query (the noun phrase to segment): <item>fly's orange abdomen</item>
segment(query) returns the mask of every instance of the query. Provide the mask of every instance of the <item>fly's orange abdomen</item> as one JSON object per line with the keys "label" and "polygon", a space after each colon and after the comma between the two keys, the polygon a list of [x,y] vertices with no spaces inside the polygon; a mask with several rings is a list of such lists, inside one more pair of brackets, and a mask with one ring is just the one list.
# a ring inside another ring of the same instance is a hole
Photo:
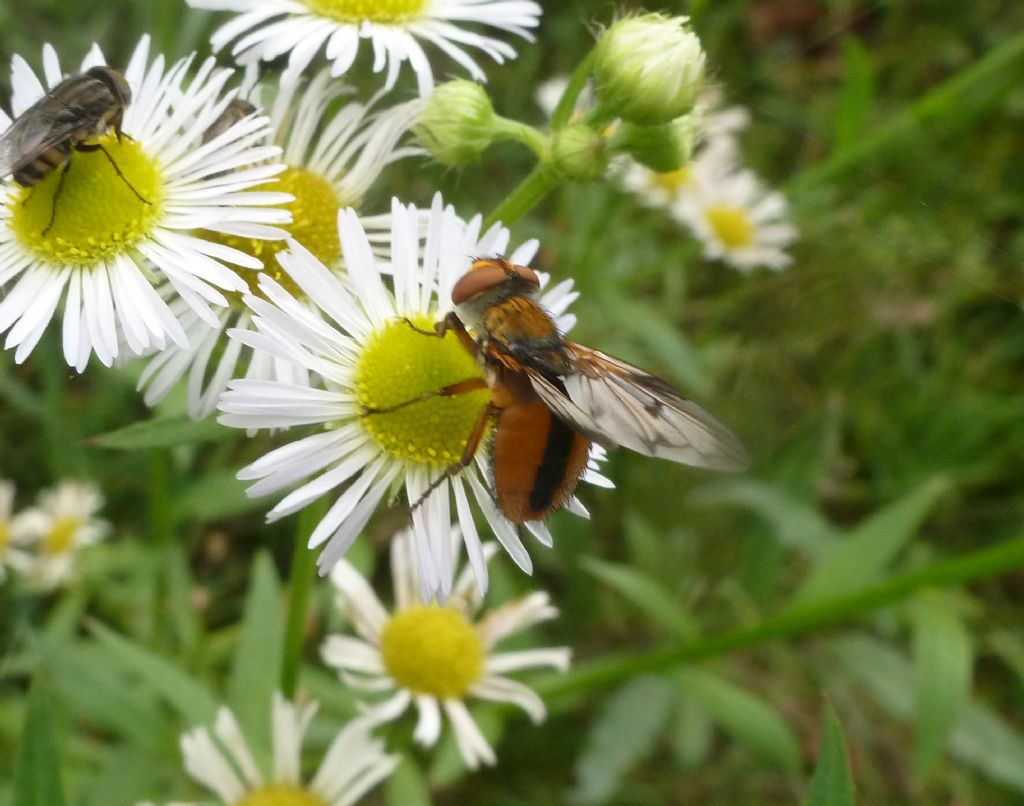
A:
{"label": "fly's orange abdomen", "polygon": [[514,523],[541,519],[565,503],[574,490],[585,468],[591,442],[561,421],[540,401],[514,404],[502,409],[498,417],[493,443],[494,486],[498,503],[503,513]]}

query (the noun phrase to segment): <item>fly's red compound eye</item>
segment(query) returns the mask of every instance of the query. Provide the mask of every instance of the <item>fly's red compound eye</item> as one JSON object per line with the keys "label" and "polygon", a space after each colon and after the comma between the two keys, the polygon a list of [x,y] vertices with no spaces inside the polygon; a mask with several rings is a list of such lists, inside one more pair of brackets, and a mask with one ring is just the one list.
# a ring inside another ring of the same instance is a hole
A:
{"label": "fly's red compound eye", "polygon": [[518,280],[539,289],[540,282],[537,275],[530,267],[516,265],[502,259],[481,259],[475,261],[469,271],[455,283],[451,295],[453,303],[458,305],[481,293],[492,289],[510,280]]}
{"label": "fly's red compound eye", "polygon": [[536,273],[530,268],[526,266],[512,265],[511,267],[517,276],[536,288],[540,288],[540,283],[539,278]]}
{"label": "fly's red compound eye", "polygon": [[460,305],[471,298],[500,284],[508,278],[504,269],[497,262],[480,260],[475,262],[469,271],[458,280],[452,289],[451,296],[452,302],[456,305]]}

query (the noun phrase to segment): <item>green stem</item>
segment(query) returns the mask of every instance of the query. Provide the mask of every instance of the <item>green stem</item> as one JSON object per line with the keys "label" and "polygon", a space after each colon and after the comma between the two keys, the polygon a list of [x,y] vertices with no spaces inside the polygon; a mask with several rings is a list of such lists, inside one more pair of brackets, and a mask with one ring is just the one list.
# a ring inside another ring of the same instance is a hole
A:
{"label": "green stem", "polygon": [[170,546],[173,541],[174,528],[169,489],[169,457],[166,449],[152,449],[149,456],[148,489],[148,510],[151,541],[153,545],[164,547]]}
{"label": "green stem", "polygon": [[316,576],[316,552],[307,548],[308,538],[324,515],[326,500],[322,499],[306,507],[299,515],[290,573],[290,587],[281,673],[281,691],[287,699],[294,699],[297,686],[305,633],[307,609],[313,582]]}
{"label": "green stem", "polygon": [[[558,176],[546,163],[548,159],[548,138],[535,129],[515,121],[501,119],[502,126],[506,128],[503,137],[524,143],[534,151],[540,161],[503,202],[488,215],[484,223],[484,230],[499,222],[506,226],[510,226],[521,218],[547,196],[559,181]],[[576,68],[552,116],[551,130],[555,131],[563,127],[569,122],[577,100],[589,77],[593,60],[592,51]]]}
{"label": "green stem", "polygon": [[495,123],[496,132],[495,141],[504,140],[518,142],[530,148],[541,162],[547,161],[549,154],[548,138],[541,132],[535,128],[521,122],[498,116]]}
{"label": "green stem", "polygon": [[555,131],[565,126],[570,120],[578,98],[583,90],[590,75],[594,58],[593,49],[577,67],[574,71],[552,115],[551,124],[551,129]]}
{"label": "green stem", "polygon": [[534,168],[499,206],[493,210],[484,222],[484,231],[499,222],[506,226],[511,226],[540,202],[557,184],[557,176],[553,170],[539,163]]}
{"label": "green stem", "polygon": [[888,147],[895,141],[909,132],[947,117],[955,120],[963,117],[963,109],[978,97],[991,95],[1001,83],[1006,89],[1018,87],[1019,82],[1012,68],[1014,62],[1024,56],[1024,32],[1007,40],[974,63],[926,94],[902,112],[880,126],[853,146],[842,150],[798,175],[788,186],[787,190],[792,193],[830,181]]}
{"label": "green stem", "polygon": [[579,666],[571,674],[544,678],[534,688],[547,700],[586,693],[644,673],[664,671],[680,664],[717,657],[780,639],[793,637],[846,622],[877,608],[898,602],[925,588],[959,585],[1005,573],[1024,566],[1024,536],[953,559],[939,562],[913,570],[857,592],[822,601],[791,607],[758,623],[694,641],[677,644],[642,655],[617,655]]}

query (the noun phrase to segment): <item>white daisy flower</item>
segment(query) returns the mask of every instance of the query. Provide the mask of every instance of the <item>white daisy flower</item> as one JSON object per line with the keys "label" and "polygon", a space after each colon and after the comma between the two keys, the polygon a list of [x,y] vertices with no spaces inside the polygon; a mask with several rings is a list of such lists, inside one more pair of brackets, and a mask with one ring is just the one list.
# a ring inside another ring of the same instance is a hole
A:
{"label": "white daisy flower", "polygon": [[[569,669],[570,651],[567,647],[495,652],[497,645],[507,637],[558,615],[545,592],[534,592],[481,615],[482,600],[468,567],[461,573],[446,605],[420,602],[412,531],[405,530],[394,537],[390,548],[395,608],[389,613],[365,578],[343,559],[332,569],[331,580],[339,591],[339,604],[360,636],[330,635],[320,650],[324,662],[338,669],[344,684],[367,695],[389,695],[366,708],[363,718],[374,724],[391,722],[415,705],[418,717],[413,740],[429,748],[439,740],[443,715],[448,718],[463,759],[470,770],[496,761],[495,754],[466,707],[471,699],[512,703],[522,708],[538,724],[546,717],[545,707],[538,695],[525,685],[505,676],[511,672],[536,668]],[[491,541],[483,546],[484,559],[492,557],[498,548]],[[461,539],[456,526],[444,534],[456,546]]]}
{"label": "white daisy flower", "polygon": [[[390,775],[399,761],[399,757],[385,754],[384,742],[371,736],[371,727],[363,720],[352,721],[340,731],[330,744],[316,773],[307,782],[302,779],[302,747],[304,738],[318,707],[315,701],[298,707],[277,693],[274,698],[272,717],[273,767],[269,775],[260,769],[233,713],[227,708],[219,709],[213,729],[197,728],[181,736],[181,746],[187,773],[198,783],[210,791],[226,806],[254,806],[258,804],[292,804],[310,806],[349,806],[358,802],[371,790]],[[174,804],[173,806],[207,806],[211,802],[205,798],[200,801]]]}
{"label": "white daisy flower", "polygon": [[697,154],[705,154],[709,151],[727,150],[735,159],[738,151],[737,137],[749,125],[750,115],[747,109],[741,106],[724,106],[723,92],[717,87],[710,85],[704,88],[698,100],[694,112],[699,122],[698,128],[700,137]]}
{"label": "white daisy flower", "polygon": [[[323,574],[342,556],[378,506],[404,483],[408,502],[421,502],[412,512],[424,597],[445,597],[451,590],[454,563],[447,537],[452,496],[478,583],[486,585],[486,568],[469,501],[475,500],[496,535],[519,566],[530,573],[531,560],[514,527],[500,514],[487,488],[485,450],[461,474],[449,475],[447,469],[458,461],[490,397],[487,389],[443,397],[434,396],[387,413],[364,415],[363,411],[395,406],[459,381],[483,377],[482,369],[451,332],[443,340],[413,329],[431,329],[451,309],[450,290],[476,257],[507,253],[510,233],[499,225],[480,235],[481,216],[466,223],[436,197],[429,215],[426,238],[421,250],[417,232],[420,215],[415,207],[392,202],[391,265],[380,265],[355,213],[347,209],[338,219],[347,275],[340,280],[297,243],[277,257],[292,281],[324,314],[315,315],[266,272],[260,279],[260,296],[248,296],[256,331],[232,331],[241,342],[318,375],[324,388],[240,379],[231,383],[220,404],[222,424],[249,429],[317,425],[323,430],[276,449],[240,471],[239,477],[253,482],[249,495],[265,495],[314,476],[284,498],[267,514],[270,521],[289,515],[345,484],[343,491],[309,538],[309,548],[327,544],[318,561]],[[564,333],[575,321],[565,310],[577,295],[566,280],[541,297]],[[539,245],[531,240],[508,255],[514,263],[528,263]],[[546,546],[553,542],[547,528],[539,520],[525,525]],[[592,468],[584,479],[607,484]],[[382,271],[389,272],[393,291],[383,284]],[[435,483],[438,487],[422,501],[423,494]],[[575,499],[570,508],[586,513]]]}
{"label": "white daisy flower", "polygon": [[23,571],[28,567],[29,558],[25,551],[18,546],[20,533],[24,530],[25,520],[15,516],[13,510],[15,494],[15,487],[12,482],[5,480],[0,480],[0,582],[6,579],[7,568]]}
{"label": "white daisy flower", "polygon": [[767,190],[753,173],[745,169],[719,170],[713,165],[695,165],[691,185],[687,192],[681,194],[671,209],[671,214],[688,227],[703,246],[704,257],[721,261],[742,270],[764,266],[779,271],[789,265],[791,259],[785,250],[796,239],[797,231],[788,219],[788,205],[782,193]]}
{"label": "white daisy flower", "polygon": [[371,40],[374,73],[387,69],[385,88],[390,89],[396,82],[402,63],[408,61],[416,75],[421,97],[430,93],[434,81],[432,68],[419,40],[431,43],[465,69],[474,80],[485,81],[485,74],[464,47],[476,48],[500,63],[515,57],[515,50],[502,40],[468,29],[467,25],[484,26],[533,41],[529,29],[537,27],[541,5],[525,0],[388,0],[380,2],[361,0],[188,0],[191,7],[238,12],[239,16],[221,26],[211,38],[215,51],[236,40],[231,52],[242,64],[273,60],[287,53],[290,57],[281,81],[292,84],[324,47],[333,76],[341,76],[351,68],[359,49],[360,40]]}
{"label": "white daisy flower", "polygon": [[[367,192],[386,165],[421,151],[398,144],[416,117],[418,104],[411,102],[374,114],[372,104],[346,103],[332,117],[326,117],[328,107],[347,91],[324,70],[305,86],[280,87],[269,109],[273,142],[283,150],[284,169],[269,186],[285,191],[295,198],[282,206],[292,217],[285,230],[323,263],[335,270],[341,267],[341,247],[338,239],[337,218],[340,209],[360,207]],[[197,420],[211,415],[228,382],[242,371],[246,378],[309,385],[307,371],[261,352],[243,355],[242,343],[224,338],[227,328],[251,329],[251,316],[240,295],[231,297],[229,306],[218,312],[216,328],[181,303],[174,306],[188,337],[188,348],[173,347],[156,354],[138,380],[148,406],[156,405],[187,373],[189,414]],[[243,235],[219,239],[264,263],[267,271],[299,298],[302,292],[282,274],[273,257],[286,243],[248,238]],[[364,218],[371,237],[378,245],[389,237],[389,216]],[[250,291],[258,293],[255,276],[251,276]]]}
{"label": "white daisy flower", "polygon": [[[149,38],[141,39],[123,73],[133,94],[122,121],[123,139],[111,131],[96,140],[104,150],[72,153],[69,171],[56,170],[32,188],[23,188],[9,178],[0,183],[0,289],[6,291],[0,305],[0,333],[7,332],[5,347],[16,348],[15,361],[27,358],[63,301],[63,351],[68,364],[82,372],[92,353],[109,366],[125,346],[134,355],[172,343],[187,347],[187,337],[178,316],[153,286],[166,281],[188,309],[215,325],[217,319],[210,306],[226,306],[225,292],[246,291],[247,283],[229,263],[247,270],[261,268],[259,259],[194,233],[195,228],[250,237],[284,237],[282,232],[268,225],[287,222],[287,211],[266,208],[288,198],[280,193],[243,191],[276,175],[281,166],[244,167],[274,157],[279,149],[259,145],[267,128],[267,119],[257,117],[241,122],[204,145],[201,137],[231,99],[222,93],[231,70],[216,69],[212,59],[203,63],[188,81],[191,57],[166,68],[163,57],[149,58]],[[43,50],[43,80],[17,55],[12,62],[12,117],[17,118],[64,78],[56,53],[48,44]],[[105,61],[95,45],[80,67],[82,72]],[[12,118],[0,110],[0,130],[11,126]]]}
{"label": "white daisy flower", "polygon": [[64,481],[52,490],[43,492],[39,497],[38,505],[23,512],[18,516],[12,538],[31,556],[26,570],[32,583],[41,590],[52,590],[73,577],[75,557],[79,550],[102,540],[109,532],[109,524],[95,516],[103,504],[103,499],[96,485],[74,481]]}

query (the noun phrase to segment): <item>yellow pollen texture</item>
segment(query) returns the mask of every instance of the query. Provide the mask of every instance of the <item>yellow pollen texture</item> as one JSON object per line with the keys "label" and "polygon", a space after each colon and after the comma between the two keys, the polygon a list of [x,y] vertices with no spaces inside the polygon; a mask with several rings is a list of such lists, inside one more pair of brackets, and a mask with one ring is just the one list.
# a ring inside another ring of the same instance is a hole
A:
{"label": "yellow pollen texture", "polygon": [[706,211],[705,215],[717,238],[729,249],[739,249],[750,245],[754,241],[755,228],[746,210],[738,207],[727,205],[717,205],[709,207]]}
{"label": "yellow pollen texture", "polygon": [[0,519],[0,553],[6,547],[10,540],[10,526],[7,521]]}
{"label": "yellow pollen texture", "polygon": [[314,13],[339,22],[354,24],[366,21],[385,24],[399,24],[411,22],[422,17],[427,0],[305,0],[306,4]]}
{"label": "yellow pollen texture", "polygon": [[[85,268],[110,260],[149,236],[162,211],[163,195],[163,178],[156,163],[146,155],[137,142],[124,138],[120,143],[112,132],[94,141],[103,146],[124,177],[118,176],[113,165],[101,151],[84,152],[72,151],[70,166],[54,205],[62,168],[56,169],[32,188],[24,188],[15,196],[12,206],[11,227],[19,241],[44,261]],[[46,230],[53,213],[53,224]],[[132,191],[133,186],[145,202]]]}
{"label": "yellow pollen texture", "polygon": [[[446,467],[459,460],[476,423],[489,399],[487,388],[458,395],[419,397],[468,378],[483,378],[482,370],[452,332],[442,338],[417,332],[404,321],[396,319],[368,339],[355,371],[356,396],[365,412],[360,422],[386,452],[400,460]],[[419,315],[411,320],[419,329],[433,331],[434,323],[432,317]],[[409,401],[415,401],[392,411],[375,413],[371,410],[390,408]]]}
{"label": "yellow pollen texture", "polygon": [[[282,227],[323,263],[330,266],[340,258],[341,250],[337,226],[337,216],[341,203],[332,185],[320,175],[301,168],[288,167],[272,181],[254,188],[254,191],[291,193],[295,201],[281,206],[292,213],[292,223]],[[202,237],[236,248],[262,261],[266,272],[294,296],[302,296],[301,290],[281,268],[275,258],[277,253],[288,248],[285,240],[270,241],[237,237],[203,231]],[[251,292],[256,293],[260,272],[239,268],[239,276],[248,283]]]}
{"label": "yellow pollen texture", "polygon": [[305,789],[283,784],[271,784],[248,793],[242,798],[234,802],[236,806],[328,806],[327,802],[320,796]]}
{"label": "yellow pollen texture", "polygon": [[53,555],[65,553],[73,549],[75,542],[75,536],[81,524],[80,519],[70,516],[64,516],[56,520],[44,539],[42,548],[45,553]]}
{"label": "yellow pollen texture", "polygon": [[390,675],[402,687],[415,693],[430,695],[442,699],[463,698],[481,677],[485,658],[485,651],[479,636],[464,614],[452,608],[433,604],[409,607],[396,613],[386,625],[381,636],[381,650],[383,662]]}
{"label": "yellow pollen texture", "polygon": [[684,166],[676,170],[652,174],[652,180],[655,185],[663,189],[672,196],[675,197],[680,190],[690,185],[692,181],[692,173],[689,166]]}

